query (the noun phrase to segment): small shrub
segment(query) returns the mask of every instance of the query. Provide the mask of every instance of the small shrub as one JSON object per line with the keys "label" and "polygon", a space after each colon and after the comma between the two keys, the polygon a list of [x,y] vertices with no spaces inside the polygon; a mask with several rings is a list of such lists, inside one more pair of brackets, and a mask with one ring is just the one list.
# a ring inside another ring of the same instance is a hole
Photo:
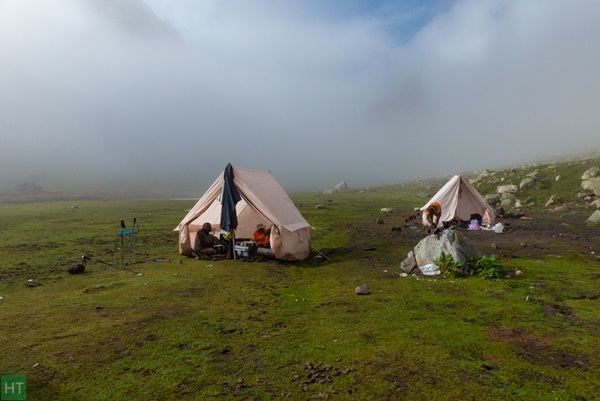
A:
{"label": "small shrub", "polygon": [[456,262],[450,254],[446,255],[443,251],[439,258],[433,261],[439,268],[442,275],[447,278],[452,278],[463,277],[466,275],[465,270],[465,265],[461,262]]}
{"label": "small shrub", "polygon": [[469,261],[469,274],[473,276],[477,276],[488,279],[499,279],[504,277],[506,272],[504,268],[500,263],[498,259],[494,256],[488,257],[484,255],[480,258],[474,258]]}
{"label": "small shrub", "polygon": [[504,268],[495,256],[488,257],[484,255],[480,258],[470,258],[465,265],[465,263],[455,261],[452,255],[442,252],[439,258],[433,261],[439,268],[442,275],[447,278],[455,278],[464,277],[468,275],[473,276],[481,277],[485,279],[499,279],[504,277],[506,272]]}

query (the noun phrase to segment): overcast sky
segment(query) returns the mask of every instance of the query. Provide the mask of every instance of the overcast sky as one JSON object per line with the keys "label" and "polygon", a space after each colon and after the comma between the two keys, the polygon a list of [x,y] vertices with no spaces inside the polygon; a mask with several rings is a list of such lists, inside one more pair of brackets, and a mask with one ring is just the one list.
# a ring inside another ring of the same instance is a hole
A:
{"label": "overcast sky", "polygon": [[201,195],[230,161],[235,166],[271,171],[287,191],[331,188],[344,179],[350,187],[389,184],[468,171],[503,167],[600,147],[600,0],[507,0],[407,1],[309,0],[303,1],[217,0],[0,0],[0,188],[32,180],[47,189],[97,185],[136,189],[148,184],[167,188],[187,187]]}

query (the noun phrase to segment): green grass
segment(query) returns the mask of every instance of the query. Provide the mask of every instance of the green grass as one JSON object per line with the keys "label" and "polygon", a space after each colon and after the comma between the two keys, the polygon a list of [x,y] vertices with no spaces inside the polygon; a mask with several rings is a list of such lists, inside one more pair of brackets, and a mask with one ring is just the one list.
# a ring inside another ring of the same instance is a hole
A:
{"label": "green grass", "polygon": [[[391,187],[324,195],[292,194],[302,213],[313,226],[313,246],[318,250],[335,250],[322,259],[316,251],[308,261],[293,263],[250,263],[232,260],[202,261],[180,257],[177,252],[177,234],[172,231],[194,201],[91,202],[33,204],[0,206],[0,308],[1,374],[26,374],[29,400],[259,400],[328,398],[343,400],[594,400],[600,392],[599,330],[600,316],[597,266],[578,256],[501,260],[507,268],[525,270],[525,277],[492,281],[479,278],[437,279],[400,278],[400,263],[415,242],[401,235],[394,236],[375,222],[383,216],[387,227],[404,224],[403,218],[425,202],[416,195],[422,190]],[[128,245],[122,254],[118,233],[120,218],[130,227],[135,215],[138,221],[132,259],[166,258],[175,262],[133,264],[129,267],[142,275],[119,269],[122,255],[128,260]],[[85,253],[112,264],[88,263],[85,275],[70,276],[65,270]],[[355,296],[355,287],[368,282],[371,295]],[[380,208],[397,208],[397,213],[382,216]],[[365,245],[377,247],[376,252],[363,251]],[[327,209],[314,208],[322,202]]]}

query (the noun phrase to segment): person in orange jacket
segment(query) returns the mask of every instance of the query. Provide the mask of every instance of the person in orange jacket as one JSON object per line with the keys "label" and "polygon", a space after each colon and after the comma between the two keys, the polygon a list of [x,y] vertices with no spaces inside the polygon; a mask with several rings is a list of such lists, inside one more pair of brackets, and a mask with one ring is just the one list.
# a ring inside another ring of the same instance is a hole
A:
{"label": "person in orange jacket", "polygon": [[439,224],[442,212],[442,208],[440,204],[436,202],[431,202],[428,206],[426,210],[426,218],[431,228],[437,228],[438,224]]}
{"label": "person in orange jacket", "polygon": [[270,233],[271,229],[269,227],[268,229],[262,224],[258,224],[256,228],[252,233],[251,240],[256,242],[257,246],[261,247],[270,248]]}

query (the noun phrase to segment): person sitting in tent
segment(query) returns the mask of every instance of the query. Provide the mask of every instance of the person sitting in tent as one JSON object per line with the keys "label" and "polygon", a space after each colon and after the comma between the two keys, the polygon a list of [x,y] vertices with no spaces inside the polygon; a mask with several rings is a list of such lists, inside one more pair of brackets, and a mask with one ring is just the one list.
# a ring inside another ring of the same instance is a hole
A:
{"label": "person sitting in tent", "polygon": [[205,222],[203,225],[201,230],[197,232],[194,248],[194,252],[199,256],[204,255],[214,255],[220,252],[222,246],[219,241],[217,237],[211,234],[212,226],[210,222]]}
{"label": "person sitting in tent", "polygon": [[437,228],[441,217],[442,212],[442,208],[440,204],[436,202],[431,202],[428,206],[426,210],[426,218],[431,228]]}
{"label": "person sitting in tent", "polygon": [[262,224],[258,224],[256,228],[252,233],[251,240],[256,242],[257,246],[259,247],[270,248],[270,233],[271,229],[269,227],[268,229]]}

